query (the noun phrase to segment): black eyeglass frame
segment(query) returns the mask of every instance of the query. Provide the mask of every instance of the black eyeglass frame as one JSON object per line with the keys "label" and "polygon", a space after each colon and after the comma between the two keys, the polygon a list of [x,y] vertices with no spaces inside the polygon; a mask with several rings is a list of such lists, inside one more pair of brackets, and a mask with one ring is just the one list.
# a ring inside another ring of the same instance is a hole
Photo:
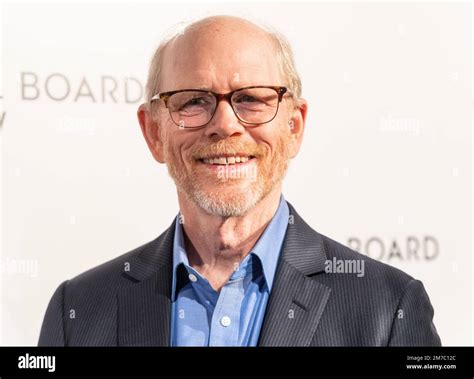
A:
{"label": "black eyeglass frame", "polygon": [[[186,89],[163,92],[155,95],[150,99],[150,103],[156,100],[162,100],[169,111],[171,120],[181,128],[191,129],[204,127],[206,125],[211,121],[215,114],[220,101],[225,100],[230,104],[233,111],[237,118],[242,122],[249,125],[262,125],[270,122],[277,116],[280,104],[285,94],[292,96],[292,93],[288,91],[288,88],[284,86],[249,86],[245,87],[239,88],[227,93],[218,93],[211,91],[200,89]],[[168,100],[172,95],[183,92],[200,92],[215,96],[216,101],[216,106],[211,116],[207,122],[201,125],[189,127],[190,126],[183,126],[176,122],[173,118],[171,111],[168,107]],[[234,108],[231,99],[234,93],[240,91],[248,89],[254,89],[257,88],[266,88],[275,90],[278,96],[277,108],[273,117],[267,121],[259,123],[253,123],[243,120],[238,114]]]}

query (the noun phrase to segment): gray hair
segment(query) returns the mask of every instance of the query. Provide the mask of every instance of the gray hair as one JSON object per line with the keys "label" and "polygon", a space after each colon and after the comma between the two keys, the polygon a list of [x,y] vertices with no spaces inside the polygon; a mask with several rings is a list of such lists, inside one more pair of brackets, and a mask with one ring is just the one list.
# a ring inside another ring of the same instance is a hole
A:
{"label": "gray hair", "polygon": [[[282,76],[288,80],[286,84],[289,90],[293,95],[295,106],[298,104],[298,100],[301,96],[302,92],[302,86],[300,77],[296,69],[293,53],[290,43],[284,35],[270,27],[252,22],[250,22],[267,33],[271,41],[276,45],[277,51],[277,59]],[[157,48],[151,60],[148,75],[146,86],[146,101],[149,103],[151,98],[159,92],[161,76],[161,70],[166,49],[170,44],[173,41],[188,28],[199,22],[211,17],[207,17],[192,21],[191,23],[180,23],[172,29],[179,29],[164,39]],[[242,19],[247,22],[249,21]]]}

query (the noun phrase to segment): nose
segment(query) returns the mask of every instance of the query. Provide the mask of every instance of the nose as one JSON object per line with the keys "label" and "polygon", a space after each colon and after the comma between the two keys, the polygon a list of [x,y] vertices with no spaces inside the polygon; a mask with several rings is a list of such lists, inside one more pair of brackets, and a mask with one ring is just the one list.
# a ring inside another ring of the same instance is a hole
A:
{"label": "nose", "polygon": [[235,114],[230,103],[227,101],[219,101],[214,116],[206,127],[205,132],[206,136],[211,137],[217,135],[222,138],[226,138],[235,135],[244,134],[245,128],[241,123]]}

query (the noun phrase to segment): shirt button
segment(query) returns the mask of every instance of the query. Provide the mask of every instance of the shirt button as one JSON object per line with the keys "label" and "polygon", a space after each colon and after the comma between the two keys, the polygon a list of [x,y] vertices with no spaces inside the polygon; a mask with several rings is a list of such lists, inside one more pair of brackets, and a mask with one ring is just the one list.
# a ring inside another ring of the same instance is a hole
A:
{"label": "shirt button", "polygon": [[225,317],[222,317],[220,321],[222,326],[226,327],[230,325],[231,323],[231,319],[227,316],[223,316]]}
{"label": "shirt button", "polygon": [[189,275],[188,277],[191,282],[195,282],[197,281],[197,277],[193,274],[189,274]]}

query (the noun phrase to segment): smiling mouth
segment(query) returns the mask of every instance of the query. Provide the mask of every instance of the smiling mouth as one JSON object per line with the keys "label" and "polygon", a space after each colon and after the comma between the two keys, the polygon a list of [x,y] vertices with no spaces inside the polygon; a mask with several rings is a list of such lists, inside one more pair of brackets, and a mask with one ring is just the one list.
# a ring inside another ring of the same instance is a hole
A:
{"label": "smiling mouth", "polygon": [[218,156],[215,156],[203,158],[197,160],[204,164],[217,165],[232,165],[236,164],[245,163],[251,160],[257,158],[252,155],[222,155]]}

